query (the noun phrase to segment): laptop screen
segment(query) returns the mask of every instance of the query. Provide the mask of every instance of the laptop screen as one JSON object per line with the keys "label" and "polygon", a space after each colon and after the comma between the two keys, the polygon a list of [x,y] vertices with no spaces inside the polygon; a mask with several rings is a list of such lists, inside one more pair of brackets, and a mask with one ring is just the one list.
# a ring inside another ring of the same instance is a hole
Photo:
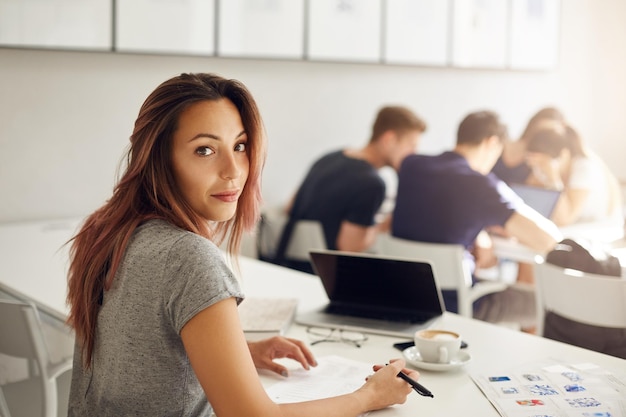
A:
{"label": "laptop screen", "polygon": [[545,217],[550,218],[560,195],[560,191],[522,184],[512,184],[510,187],[524,202],[526,204]]}
{"label": "laptop screen", "polygon": [[361,306],[373,310],[404,311],[411,313],[434,316],[442,314],[444,310],[441,294],[436,284],[431,265],[425,262],[380,256],[352,254],[336,251],[312,251],[310,254],[314,269],[321,279],[331,303],[352,306]]}

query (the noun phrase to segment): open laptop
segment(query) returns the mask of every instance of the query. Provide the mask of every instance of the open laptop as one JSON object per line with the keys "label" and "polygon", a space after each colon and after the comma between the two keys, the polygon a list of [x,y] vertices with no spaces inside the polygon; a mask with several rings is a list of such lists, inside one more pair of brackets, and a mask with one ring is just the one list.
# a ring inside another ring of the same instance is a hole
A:
{"label": "open laptop", "polygon": [[561,193],[560,191],[522,184],[512,184],[510,187],[524,202],[526,204],[545,217],[550,218],[556,205]]}
{"label": "open laptop", "polygon": [[326,250],[317,250],[309,252],[315,272],[320,278],[330,301],[328,305],[320,310],[297,315],[295,320],[298,324],[317,327],[335,328],[361,332],[413,338],[415,331],[429,326],[445,312],[443,300],[430,263],[394,257]]}

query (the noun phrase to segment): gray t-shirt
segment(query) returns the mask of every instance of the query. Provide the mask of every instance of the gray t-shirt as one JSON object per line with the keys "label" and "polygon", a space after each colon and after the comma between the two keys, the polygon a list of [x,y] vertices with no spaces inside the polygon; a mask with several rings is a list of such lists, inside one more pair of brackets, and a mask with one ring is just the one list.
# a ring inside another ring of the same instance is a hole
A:
{"label": "gray t-shirt", "polygon": [[180,332],[184,325],[200,311],[221,300],[234,297],[240,302],[243,297],[236,279],[224,260],[222,253],[212,242],[198,235],[179,229],[162,220],[151,220],[140,226],[133,234],[110,290],[106,291],[98,317],[92,366],[88,371],[83,368],[80,348],[76,347],[69,407],[69,416],[210,416],[212,410],[190,364],[180,337]]}

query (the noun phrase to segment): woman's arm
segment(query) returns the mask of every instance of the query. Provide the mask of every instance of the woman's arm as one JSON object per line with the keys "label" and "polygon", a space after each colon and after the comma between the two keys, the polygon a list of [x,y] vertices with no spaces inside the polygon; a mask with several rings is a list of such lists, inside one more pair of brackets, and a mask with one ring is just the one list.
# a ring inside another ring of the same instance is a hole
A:
{"label": "woman's arm", "polygon": [[[552,214],[551,219],[557,226],[563,226],[571,224],[579,219],[581,212],[590,192],[589,188],[577,186],[572,187],[570,184],[564,184],[562,176],[562,171],[566,169],[560,164],[566,163],[543,154],[529,154],[526,161],[533,171],[527,182],[528,184],[562,191]],[[569,170],[577,170],[576,175],[585,178],[588,174],[584,173],[588,168],[588,164],[579,162],[568,161]],[[570,173],[570,177],[574,173]]]}
{"label": "woman's arm", "polygon": [[565,226],[576,222],[579,218],[583,207],[589,195],[590,191],[587,189],[566,189],[561,194],[551,217],[554,223],[558,226]]}
{"label": "woman's arm", "polygon": [[486,230],[482,230],[478,235],[474,242],[474,245],[472,249],[472,255],[474,256],[475,260],[476,269],[484,269],[493,267],[497,265],[498,259],[494,250],[491,238]]}
{"label": "woman's arm", "polygon": [[[399,360],[379,370],[359,389],[353,393],[327,399],[291,404],[275,404],[267,395],[260,381],[239,321],[235,300],[231,298],[219,302],[205,309],[192,318],[182,329],[181,337],[192,366],[217,416],[224,417],[257,416],[261,417],[294,416],[302,417],[313,416],[337,417],[356,416],[365,412],[404,402],[411,391],[411,386],[396,376],[404,365],[404,361]],[[414,378],[418,378],[418,372],[406,370]]]}

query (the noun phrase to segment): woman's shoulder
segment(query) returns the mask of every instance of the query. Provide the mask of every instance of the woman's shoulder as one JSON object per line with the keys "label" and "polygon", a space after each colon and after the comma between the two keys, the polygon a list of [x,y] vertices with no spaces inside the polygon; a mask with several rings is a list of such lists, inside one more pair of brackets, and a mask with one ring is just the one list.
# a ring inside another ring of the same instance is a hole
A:
{"label": "woman's shoulder", "polygon": [[161,250],[169,254],[168,258],[183,259],[189,260],[193,258],[200,260],[214,257],[206,255],[216,255],[221,257],[221,252],[217,246],[210,240],[204,237],[190,231],[182,229],[164,220],[158,219],[153,219],[144,223],[137,229],[136,240],[159,246]]}
{"label": "woman's shoulder", "polygon": [[595,180],[603,175],[603,164],[599,158],[592,156],[577,156],[572,159],[570,170],[570,179],[575,178],[579,180],[586,178],[591,178]]}

